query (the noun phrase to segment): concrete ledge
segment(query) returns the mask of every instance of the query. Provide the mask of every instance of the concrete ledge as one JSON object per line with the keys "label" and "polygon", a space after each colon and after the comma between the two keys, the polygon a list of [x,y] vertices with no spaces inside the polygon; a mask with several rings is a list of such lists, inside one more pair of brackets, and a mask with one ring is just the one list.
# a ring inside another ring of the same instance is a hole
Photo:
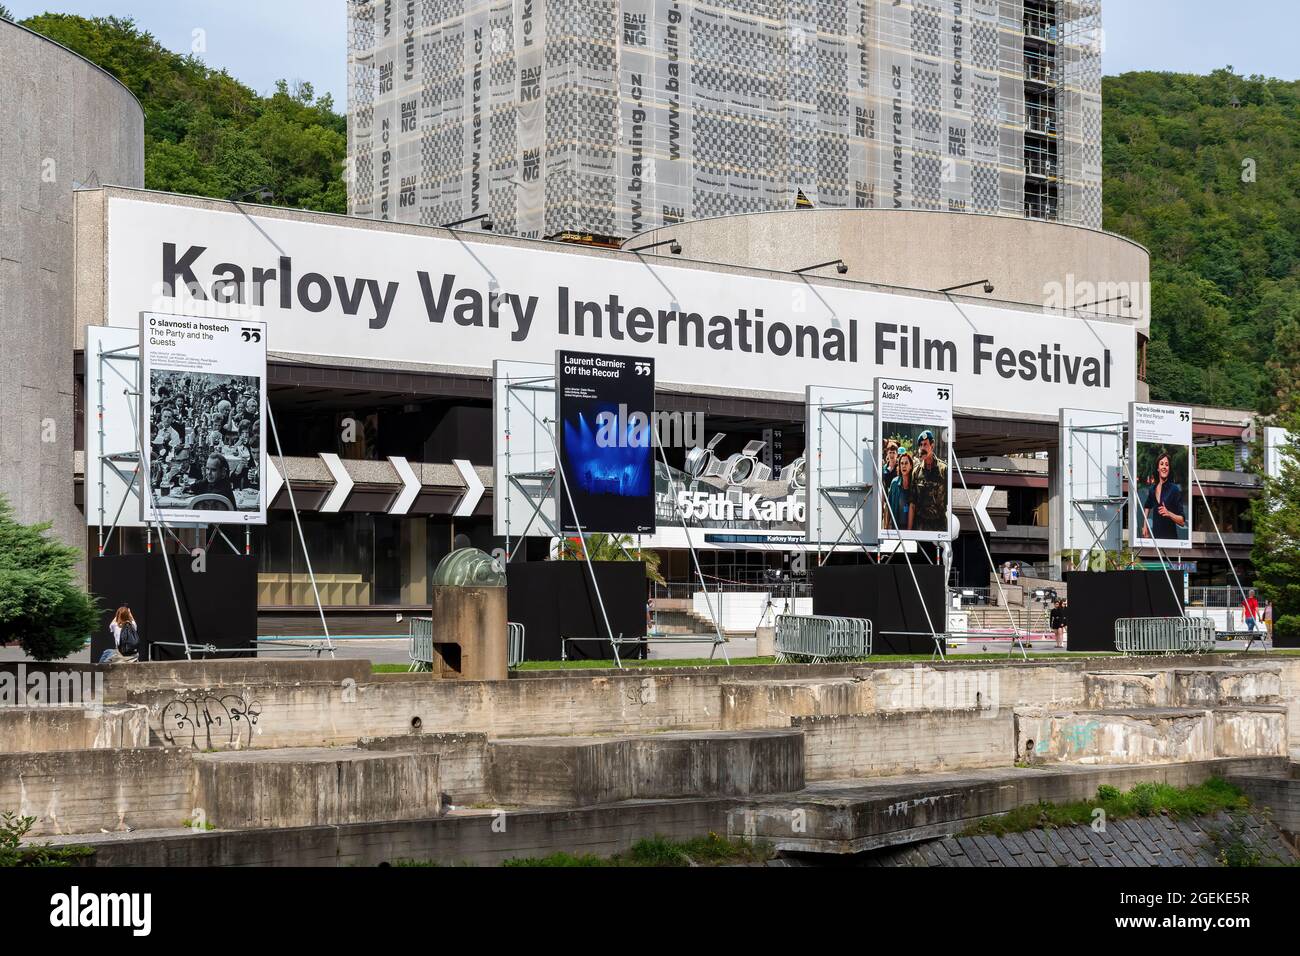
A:
{"label": "concrete ledge", "polygon": [[721,682],[721,726],[723,730],[789,727],[793,717],[866,713],[876,709],[873,682],[850,677],[834,677],[779,681],[733,680]]}
{"label": "concrete ledge", "polygon": [[195,805],[203,810],[207,822],[223,829],[275,828],[377,821],[395,821],[436,816],[442,811],[438,783],[438,754],[415,753],[380,753],[351,748],[324,748],[193,755],[196,774]]}
{"label": "concrete ledge", "polygon": [[176,827],[192,815],[193,756],[187,751],[152,748],[114,750],[94,749],[36,753],[0,754],[0,810],[38,817],[30,835],[97,832],[103,829]]}
{"label": "concrete ledge", "polygon": [[493,798],[487,786],[485,768],[488,739],[485,733],[414,733],[399,736],[362,738],[357,746],[366,751],[430,753],[439,755],[439,781],[444,807],[457,805],[468,806],[492,802]]}
{"label": "concrete ledge", "polygon": [[1169,697],[1167,671],[1154,671],[1120,673],[1102,672],[1084,673],[1084,705],[1091,709],[1124,708],[1149,708],[1167,705]]}
{"label": "concrete ledge", "polygon": [[1212,777],[1278,772],[1286,763],[1274,757],[1147,766],[1055,767],[1048,771],[1011,768],[964,773],[931,774],[919,777],[813,784],[804,793],[755,798],[737,804],[728,817],[728,835],[770,842],[779,850],[842,854],[859,852],[956,834],[977,820],[1041,801],[1062,804],[1095,797],[1098,786],[1105,784],[1126,790],[1142,782],[1159,782],[1181,787],[1202,783]]}
{"label": "concrete ledge", "polygon": [[1287,755],[1286,709],[1278,706],[1258,705],[1246,707],[1186,708],[1170,707],[1136,708],[1073,712],[1016,711],[1016,753],[1031,763],[1128,764],[1179,762],[1235,757]]}
{"label": "concrete ledge", "polygon": [[1012,712],[969,709],[886,713],[846,716],[793,718],[792,726],[805,734],[805,763],[809,781],[1002,766],[1013,764],[1015,747]]}
{"label": "concrete ledge", "polygon": [[1230,668],[1207,667],[1197,668],[1178,668],[1172,671],[1171,703],[1177,706],[1211,706],[1241,704],[1264,704],[1281,702],[1281,667],[1243,667]]}
{"label": "concrete ledge", "polygon": [[111,705],[102,707],[59,706],[40,707],[0,707],[0,751],[9,753],[97,749],[134,749],[147,747],[149,743],[148,709],[140,706]]}
{"label": "concrete ledge", "polygon": [[526,806],[591,806],[633,799],[729,796],[795,791],[804,787],[803,736],[798,730],[778,730],[717,732],[700,734],[667,734],[618,738],[550,738],[490,741],[488,748],[487,779],[492,795],[502,804]]}
{"label": "concrete ledge", "polygon": [[496,865],[509,858],[545,856],[555,852],[609,856],[629,849],[636,840],[658,836],[679,841],[726,830],[730,799],[635,802],[583,809],[483,812],[405,821],[301,828],[171,834],[92,835],[59,841],[91,845],[96,853],[83,864],[89,866],[377,866],[401,860],[432,861],[447,864]]}

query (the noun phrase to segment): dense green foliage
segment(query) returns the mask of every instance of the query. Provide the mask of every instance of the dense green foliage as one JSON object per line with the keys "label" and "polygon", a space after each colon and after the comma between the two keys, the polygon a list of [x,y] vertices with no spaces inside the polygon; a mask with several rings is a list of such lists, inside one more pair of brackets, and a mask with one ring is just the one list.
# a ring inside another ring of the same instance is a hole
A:
{"label": "dense green foliage", "polygon": [[0,645],[16,641],[28,655],[37,660],[58,660],[82,649],[99,622],[99,614],[93,598],[75,584],[75,570],[79,549],[64,545],[46,534],[50,524],[25,526],[16,521],[9,503],[0,496]]}
{"label": "dense green foliage", "polygon": [[1105,78],[1103,87],[1104,183],[1105,227],[1146,245],[1152,253],[1152,329],[1148,373],[1153,398],[1272,411],[1297,389],[1296,369],[1300,364],[1300,82],[1235,76],[1229,67],[1205,76],[1143,72]]}
{"label": "dense green foliage", "polygon": [[[1256,582],[1264,598],[1274,601],[1274,636],[1290,642],[1300,639],[1300,447],[1293,445],[1282,454],[1282,473],[1278,478],[1264,478],[1264,494],[1251,501],[1254,535],[1252,558],[1256,573]],[[1300,407],[1289,410],[1277,423],[1288,430],[1292,436],[1300,438]]]}
{"label": "dense green foliage", "polygon": [[[71,845],[55,847],[47,843],[42,844],[24,843],[23,839],[38,819],[32,816],[20,817],[11,812],[0,813],[0,868],[25,867],[70,867],[79,860],[93,855],[94,850],[87,846]],[[0,17],[4,16],[6,10],[0,5]]]}
{"label": "dense green foliage", "polygon": [[1043,801],[1020,807],[1006,814],[979,820],[964,831],[965,836],[988,834],[1001,836],[1035,829],[1090,825],[1101,816],[1094,813],[1100,808],[1107,820],[1162,815],[1185,818],[1214,815],[1220,812],[1246,809],[1249,805],[1247,798],[1238,788],[1218,778],[1212,778],[1204,783],[1180,789],[1164,783],[1139,783],[1127,792],[1105,785],[1099,788],[1095,799],[1060,805]]}
{"label": "dense green foliage", "polygon": [[224,72],[210,69],[196,56],[183,56],[164,49],[153,36],[140,30],[130,18],[89,18],[49,13],[22,20],[22,24],[59,42],[111,72],[137,96],[145,112],[145,186],[152,189],[224,198],[269,185],[274,194],[272,204],[339,213],[346,212],[346,185],[342,176],[346,151],[346,119],[335,111],[331,96],[316,97],[310,83],[292,89],[282,80],[272,96],[262,97]]}

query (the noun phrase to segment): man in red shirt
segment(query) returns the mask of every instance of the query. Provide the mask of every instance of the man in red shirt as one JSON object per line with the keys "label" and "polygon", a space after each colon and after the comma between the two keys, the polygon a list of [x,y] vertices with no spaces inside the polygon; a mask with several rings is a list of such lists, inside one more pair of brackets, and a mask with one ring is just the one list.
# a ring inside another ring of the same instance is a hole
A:
{"label": "man in red shirt", "polygon": [[1259,616],[1259,604],[1257,599],[1253,590],[1248,593],[1241,606],[1248,632],[1254,633]]}

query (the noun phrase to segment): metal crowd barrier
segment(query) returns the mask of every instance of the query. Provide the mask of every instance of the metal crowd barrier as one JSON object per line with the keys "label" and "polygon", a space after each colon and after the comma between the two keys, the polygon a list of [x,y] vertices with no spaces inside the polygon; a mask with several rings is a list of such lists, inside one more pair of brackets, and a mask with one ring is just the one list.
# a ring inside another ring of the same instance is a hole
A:
{"label": "metal crowd barrier", "polygon": [[[432,618],[410,617],[410,643],[408,655],[411,661],[409,671],[431,671],[434,662]],[[507,646],[509,668],[515,668],[523,661],[525,650],[525,626],[517,623],[508,623]]]}
{"label": "metal crowd barrier", "polygon": [[432,618],[412,617],[409,620],[410,645],[408,654],[411,661],[408,671],[427,671],[432,669],[433,661]]}
{"label": "metal crowd barrier", "polygon": [[524,661],[525,647],[525,625],[517,623],[508,623],[508,668],[513,669],[519,666]]}
{"label": "metal crowd barrier", "polygon": [[870,620],[859,618],[805,615],[778,615],[776,619],[776,635],[775,644],[778,662],[800,659],[815,663],[833,659],[852,659],[869,657],[872,649],[872,625]]}
{"label": "metal crowd barrier", "polygon": [[1116,650],[1126,654],[1191,652],[1200,653],[1212,651],[1215,643],[1215,625],[1211,619],[1203,617],[1159,617],[1155,618],[1122,618],[1115,621]]}

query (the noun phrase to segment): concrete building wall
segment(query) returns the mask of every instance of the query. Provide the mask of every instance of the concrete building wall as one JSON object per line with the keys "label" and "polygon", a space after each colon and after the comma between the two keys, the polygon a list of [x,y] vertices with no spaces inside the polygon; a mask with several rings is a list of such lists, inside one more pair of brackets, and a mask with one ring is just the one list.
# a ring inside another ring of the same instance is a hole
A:
{"label": "concrete building wall", "polygon": [[84,519],[74,504],[74,449],[74,189],[110,183],[141,187],[144,179],[143,110],[132,94],[107,72],[57,44],[10,22],[0,20],[0,201],[0,410],[0,488],[22,522],[51,521],[58,536],[68,542],[84,541]]}
{"label": "concrete building wall", "polygon": [[[1117,235],[1083,227],[1006,217],[911,210],[841,210],[817,209],[728,216],[680,223],[647,232],[631,245],[640,245],[673,238],[682,244],[682,257],[750,268],[786,271],[841,258],[848,267],[845,279],[929,291],[988,278],[995,292],[986,295],[977,284],[954,294],[1050,308],[1076,307],[1117,295],[1129,295],[1131,306],[1116,301],[1092,309],[1100,316],[1130,318],[1144,335],[1149,330],[1149,253],[1143,246]],[[819,281],[837,275],[831,266],[814,272]]]}

